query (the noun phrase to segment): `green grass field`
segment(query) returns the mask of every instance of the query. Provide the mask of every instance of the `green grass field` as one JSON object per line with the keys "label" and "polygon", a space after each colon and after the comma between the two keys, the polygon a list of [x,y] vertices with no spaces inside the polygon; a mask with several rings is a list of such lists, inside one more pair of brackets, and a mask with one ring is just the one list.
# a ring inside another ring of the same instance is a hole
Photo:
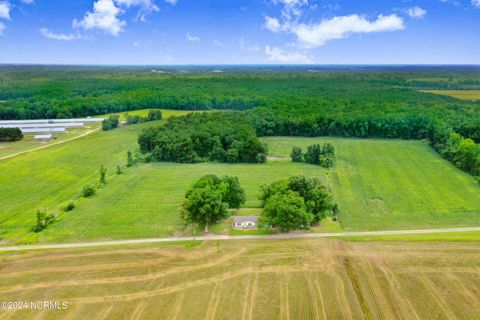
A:
{"label": "green grass field", "polygon": [[422,92],[430,93],[435,94],[444,95],[452,97],[463,100],[480,100],[480,90],[422,90]]}
{"label": "green grass field", "polygon": [[54,134],[55,139],[47,142],[45,141],[37,141],[33,140],[34,135],[25,135],[21,141],[11,142],[0,142],[0,159],[4,157],[23,152],[42,147],[57,143],[80,136],[80,135],[85,134],[93,130],[100,128],[100,124],[91,123],[87,125],[83,128],[76,128],[68,129],[68,132],[64,134]]}
{"label": "green grass field", "polygon": [[270,155],[280,157],[288,156],[293,146],[297,145],[306,149],[307,145],[317,142],[330,142],[335,145],[337,153],[337,164],[328,175],[329,184],[339,205],[341,224],[348,230],[401,229],[462,225],[480,225],[480,187],[471,176],[459,170],[441,157],[422,141],[341,139],[337,138],[299,138],[273,137],[264,139],[270,145]]}
{"label": "green grass field", "polygon": [[310,165],[296,165],[290,162],[273,162],[265,164],[222,164],[214,163],[192,164],[181,164],[165,163],[143,164],[129,170],[124,174],[117,177],[93,198],[83,201],[77,208],[47,230],[42,237],[49,241],[74,241],[107,238],[121,238],[165,236],[173,235],[180,225],[179,214],[180,206],[183,201],[186,190],[199,178],[205,174],[231,175],[239,177],[240,183],[246,191],[247,198],[246,207],[256,207],[260,205],[258,198],[261,185],[277,180],[289,175],[301,174],[323,178],[324,171]]}
{"label": "green grass field", "polygon": [[[137,147],[137,136],[142,129],[157,124],[152,122],[142,124],[129,126],[106,132],[96,132],[83,138],[5,160],[0,161],[0,238],[17,239],[23,237],[34,222],[36,210],[46,208],[52,211],[57,210],[67,202],[78,197],[83,186],[97,181],[99,166],[102,164],[108,167],[110,175],[117,164],[126,165],[126,150],[134,151]],[[164,116],[181,115],[186,111],[178,111],[168,110]]]}
{"label": "green grass field", "polygon": [[[331,141],[337,149],[337,165],[329,170],[306,164],[295,164],[288,161],[272,161],[266,164],[227,164],[209,163],[189,165],[168,163],[140,164],[118,176],[114,174],[116,164],[126,164],[126,150],[135,150],[137,136],[141,129],[156,124],[144,123],[106,132],[99,132],[77,140],[0,162],[0,238],[5,241],[20,242],[48,242],[164,236],[179,232],[179,209],[186,190],[201,175],[212,173],[238,176],[247,194],[246,208],[259,206],[258,193],[262,184],[297,174],[318,177],[330,187],[339,206],[342,226],[347,230],[405,229],[435,227],[480,225],[480,186],[469,176],[442,159],[423,142],[417,141],[345,139],[335,138],[294,138],[276,137],[262,139],[269,144],[271,156],[281,158],[288,156],[293,145],[305,146],[317,142]],[[108,168],[108,184],[92,198],[78,200],[76,209],[61,216],[57,222],[37,236],[28,231],[34,222],[36,209],[47,208],[49,212],[57,212],[69,201],[78,197],[83,186],[98,181],[98,171],[101,163]],[[340,231],[339,225],[327,222],[313,231]]]}

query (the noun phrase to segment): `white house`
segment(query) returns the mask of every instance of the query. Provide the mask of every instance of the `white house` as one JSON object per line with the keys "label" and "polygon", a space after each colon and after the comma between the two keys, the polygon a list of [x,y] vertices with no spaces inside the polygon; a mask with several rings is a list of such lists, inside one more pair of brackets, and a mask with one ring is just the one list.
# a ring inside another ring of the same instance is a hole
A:
{"label": "white house", "polygon": [[233,222],[232,224],[233,228],[238,229],[255,229],[257,228],[259,216],[255,215],[252,215],[248,216],[233,216]]}

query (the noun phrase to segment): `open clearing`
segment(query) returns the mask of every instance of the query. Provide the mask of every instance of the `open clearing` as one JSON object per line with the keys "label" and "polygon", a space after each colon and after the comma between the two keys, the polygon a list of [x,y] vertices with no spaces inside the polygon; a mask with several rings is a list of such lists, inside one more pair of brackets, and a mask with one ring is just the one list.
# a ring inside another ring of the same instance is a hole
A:
{"label": "open clearing", "polygon": [[464,100],[480,100],[480,90],[420,90],[423,92],[435,94],[444,95]]}
{"label": "open clearing", "polygon": [[183,245],[162,245],[132,246],[90,250],[83,249],[0,254],[0,301],[67,301],[67,310],[2,310],[1,319],[33,318],[38,319],[118,319],[359,319],[476,319],[480,310],[480,250],[477,243],[355,243],[336,240],[297,239],[293,240],[206,242],[194,248],[188,248]]}
{"label": "open clearing", "polygon": [[[23,243],[48,242],[67,242],[171,236],[179,230],[179,209],[186,190],[199,176],[209,173],[237,175],[247,194],[246,208],[259,206],[258,193],[262,184],[297,174],[318,177],[330,187],[339,206],[342,226],[348,231],[357,230],[419,229],[480,225],[480,186],[469,176],[442,159],[423,142],[394,140],[323,138],[263,138],[269,145],[271,157],[286,158],[294,145],[305,146],[313,143],[329,141],[335,145],[337,152],[337,165],[329,170],[306,164],[296,164],[289,161],[272,161],[266,164],[178,164],[168,163],[140,164],[119,176],[114,174],[116,164],[126,164],[126,150],[136,150],[139,130],[156,123],[144,123],[106,132],[97,132],[81,139],[0,162],[0,240]],[[45,208],[55,213],[69,201],[78,197],[83,186],[98,182],[98,171],[101,164],[107,166],[109,183],[93,198],[78,200],[76,209],[64,215],[40,235],[28,233],[35,220],[35,210]],[[331,230],[341,231],[337,223]]]}
{"label": "open clearing", "polygon": [[9,156],[21,153],[48,146],[62,142],[82,136],[99,129],[101,126],[101,124],[95,123],[88,123],[85,127],[81,128],[72,128],[68,129],[68,133],[62,134],[53,134],[55,139],[48,141],[36,141],[33,139],[35,135],[33,134],[26,134],[21,141],[11,142],[0,142],[0,161]]}
{"label": "open clearing", "polygon": [[[101,164],[105,165],[109,170],[108,174],[113,174],[116,165],[126,165],[126,150],[136,150],[138,133],[144,128],[160,124],[153,122],[129,126],[106,132],[99,131],[77,140],[0,161],[0,239],[8,234],[10,239],[24,236],[30,227],[34,223],[36,210],[46,208],[54,211],[63,206],[69,201],[78,197],[83,186],[98,181],[98,171]],[[164,112],[164,117],[183,115],[186,111],[169,110]]]}

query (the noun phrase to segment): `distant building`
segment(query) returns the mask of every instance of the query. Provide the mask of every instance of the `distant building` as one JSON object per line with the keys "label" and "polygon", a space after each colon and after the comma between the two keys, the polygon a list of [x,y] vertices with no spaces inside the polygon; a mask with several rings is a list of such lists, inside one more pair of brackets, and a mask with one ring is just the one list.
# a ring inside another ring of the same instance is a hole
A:
{"label": "distant building", "polygon": [[52,124],[75,123],[98,123],[102,122],[105,118],[92,118],[88,117],[90,118],[85,118],[63,119],[41,119],[13,120],[0,120],[0,125],[8,125],[29,124]]}
{"label": "distant building", "polygon": [[248,216],[233,216],[233,222],[232,224],[233,228],[238,229],[255,229],[259,226],[258,225],[259,216],[255,215],[252,215]]}
{"label": "distant building", "polygon": [[67,132],[66,128],[20,128],[23,134],[33,134],[52,133],[67,133]]}
{"label": "distant building", "polygon": [[46,135],[35,135],[33,139],[37,141],[47,141],[52,139],[54,137],[50,134]]}
{"label": "distant building", "polygon": [[84,127],[84,123],[80,122],[74,122],[72,123],[47,123],[49,124],[41,123],[29,123],[7,124],[0,124],[0,128],[18,128],[22,129],[33,128],[82,128]]}

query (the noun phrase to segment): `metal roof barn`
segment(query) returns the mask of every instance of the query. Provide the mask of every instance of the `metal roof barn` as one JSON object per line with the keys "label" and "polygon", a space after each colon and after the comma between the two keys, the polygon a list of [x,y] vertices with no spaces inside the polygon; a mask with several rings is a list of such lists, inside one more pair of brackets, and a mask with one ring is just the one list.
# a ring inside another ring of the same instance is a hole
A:
{"label": "metal roof barn", "polygon": [[105,119],[103,118],[80,118],[76,119],[37,119],[27,120],[29,119],[23,120],[2,120],[0,121],[0,125],[21,124],[51,124],[74,123],[97,123],[101,122]]}
{"label": "metal roof barn", "polygon": [[0,128],[21,128],[19,129],[28,128],[56,128],[60,127],[65,128],[80,128],[84,127],[84,123],[72,123],[52,124],[39,124],[35,123],[23,124],[0,124]]}
{"label": "metal roof barn", "polygon": [[28,134],[47,133],[67,133],[67,132],[66,128],[22,128],[24,129],[20,129],[24,134]]}

